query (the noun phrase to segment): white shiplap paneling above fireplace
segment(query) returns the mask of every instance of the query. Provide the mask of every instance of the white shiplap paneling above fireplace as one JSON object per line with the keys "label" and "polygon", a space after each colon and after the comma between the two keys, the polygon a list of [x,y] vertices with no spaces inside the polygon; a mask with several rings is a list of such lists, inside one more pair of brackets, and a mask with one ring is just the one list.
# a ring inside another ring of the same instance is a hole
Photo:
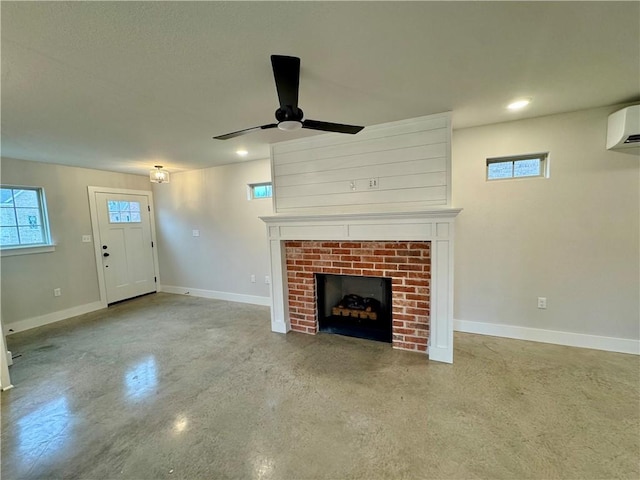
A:
{"label": "white shiplap paneling above fireplace", "polygon": [[271,148],[272,176],[274,187],[274,212],[283,214],[370,213],[401,211],[423,211],[428,208],[450,206],[451,190],[450,158],[451,132],[450,112],[368,127],[356,135],[329,134],[274,144]]}

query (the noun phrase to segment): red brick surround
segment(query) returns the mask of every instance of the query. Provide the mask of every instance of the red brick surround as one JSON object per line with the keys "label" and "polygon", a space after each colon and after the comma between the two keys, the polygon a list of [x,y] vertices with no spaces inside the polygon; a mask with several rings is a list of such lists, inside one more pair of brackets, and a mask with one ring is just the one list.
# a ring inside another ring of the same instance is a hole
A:
{"label": "red brick surround", "polygon": [[285,249],[289,295],[288,300],[291,325],[291,330],[312,334],[317,333],[315,273],[385,277],[392,278],[392,331],[394,348],[426,352],[428,338],[430,306],[430,242],[411,241],[377,242],[365,241],[359,242],[319,241],[285,241]]}

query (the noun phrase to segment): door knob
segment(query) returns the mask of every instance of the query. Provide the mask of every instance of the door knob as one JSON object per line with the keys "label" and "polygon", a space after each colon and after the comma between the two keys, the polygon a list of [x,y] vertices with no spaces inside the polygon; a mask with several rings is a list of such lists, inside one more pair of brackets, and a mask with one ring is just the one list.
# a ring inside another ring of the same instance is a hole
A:
{"label": "door knob", "polygon": [[110,254],[106,252],[104,254],[103,252],[103,257],[107,257],[111,255]]}

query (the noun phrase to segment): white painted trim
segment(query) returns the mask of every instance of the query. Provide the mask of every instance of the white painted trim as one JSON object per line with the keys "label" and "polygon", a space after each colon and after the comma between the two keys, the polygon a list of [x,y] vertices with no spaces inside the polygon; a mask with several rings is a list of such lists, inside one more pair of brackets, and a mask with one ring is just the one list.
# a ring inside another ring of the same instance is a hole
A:
{"label": "white painted trim", "polygon": [[8,367],[9,365],[10,352],[7,351],[6,342],[2,324],[2,320],[0,318],[0,334],[2,343],[0,353],[0,389],[3,391],[13,388],[11,381]]}
{"label": "white painted trim", "polygon": [[265,306],[271,306],[271,301],[270,297],[257,296],[253,295],[239,294],[234,293],[208,290],[177,286],[165,285],[158,285],[158,291],[168,293],[194,296],[198,297],[222,300],[243,303]]}
{"label": "white painted trim", "polygon": [[70,318],[102,309],[106,307],[101,301],[97,301],[88,304],[80,305],[67,309],[53,312],[43,315],[5,324],[4,327],[7,335],[16,333],[45,325]]}
{"label": "white painted trim", "polygon": [[155,207],[153,200],[153,192],[149,190],[122,189],[118,188],[87,186],[94,247],[94,251],[96,262],[96,267],[99,285],[100,297],[103,307],[107,306],[106,284],[103,270],[100,266],[102,265],[102,253],[96,201],[96,193],[124,194],[146,196],[150,207],[150,217],[151,239],[154,246],[152,251],[154,262],[154,275],[156,278],[156,291],[158,291],[160,283],[160,278],[158,254],[158,248],[154,213]]}
{"label": "white painted trim", "polygon": [[462,320],[454,320],[454,330],[461,332],[508,338],[577,347],[629,354],[640,355],[640,341],[638,340],[584,334],[517,326]]}
{"label": "white painted trim", "polygon": [[50,245],[26,246],[3,248],[5,249],[0,250],[0,255],[4,257],[22,255],[34,254],[54,252],[56,245],[52,244]]}

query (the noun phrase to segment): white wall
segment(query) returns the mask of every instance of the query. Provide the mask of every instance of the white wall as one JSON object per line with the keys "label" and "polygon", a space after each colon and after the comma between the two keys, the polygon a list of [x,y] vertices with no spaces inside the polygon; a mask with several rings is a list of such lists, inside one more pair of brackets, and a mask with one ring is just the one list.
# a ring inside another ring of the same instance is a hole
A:
{"label": "white wall", "polygon": [[[92,235],[87,186],[96,186],[144,190],[150,190],[150,183],[147,176],[116,173],[97,170],[2,158],[0,165],[0,179],[3,184],[44,187],[47,204],[52,238],[56,246],[54,252],[1,257],[1,309],[5,335],[14,327],[20,329],[65,318],[95,308],[100,299],[93,243],[82,243],[82,235]],[[53,288],[61,288],[63,296],[53,297]]]}
{"label": "white wall", "polygon": [[[188,290],[194,295],[264,304],[269,304],[269,287],[265,282],[265,276],[269,274],[269,258],[265,224],[257,217],[272,214],[272,199],[247,200],[247,184],[271,181],[269,159],[262,160],[172,174],[170,184],[154,185],[159,262],[162,290],[181,294]],[[199,230],[200,236],[195,238],[192,234],[194,229]],[[250,283],[251,274],[256,275],[256,283]]]}
{"label": "white wall", "polygon": [[[473,325],[469,322],[484,322],[489,325],[521,327],[636,340],[640,339],[639,300],[640,291],[639,242],[640,218],[639,157],[605,150],[607,115],[618,108],[610,107],[453,131],[453,206],[464,208],[456,222],[455,283],[455,318],[461,320],[469,330],[487,330],[487,326]],[[485,182],[485,158],[550,151],[550,178]],[[548,297],[548,309],[537,309],[537,296]],[[497,327],[496,332],[508,331]]]}

